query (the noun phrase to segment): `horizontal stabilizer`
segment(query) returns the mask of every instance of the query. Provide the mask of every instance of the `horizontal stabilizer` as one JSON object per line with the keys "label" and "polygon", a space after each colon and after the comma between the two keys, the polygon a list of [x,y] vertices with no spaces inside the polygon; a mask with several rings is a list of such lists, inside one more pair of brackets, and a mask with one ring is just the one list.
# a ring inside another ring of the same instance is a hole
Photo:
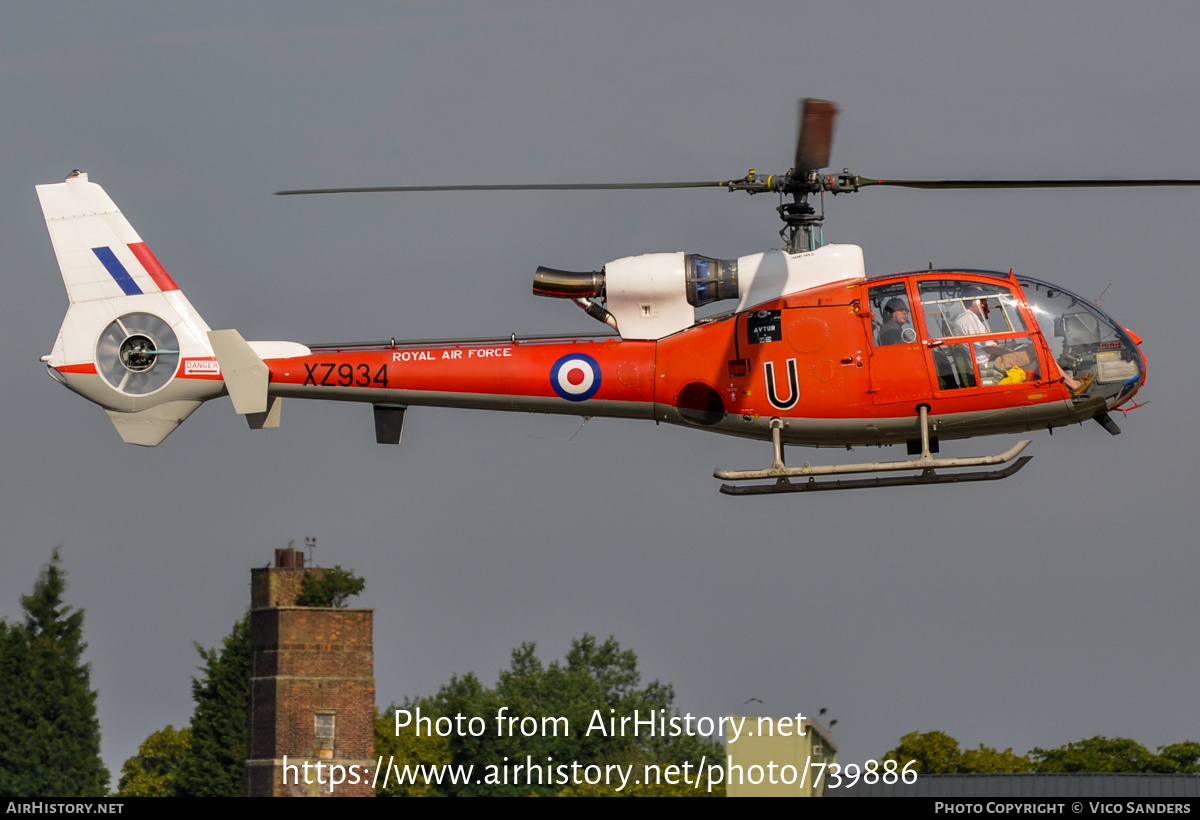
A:
{"label": "horizontal stabilizer", "polygon": [[156,446],[164,440],[201,405],[202,401],[170,401],[139,412],[130,413],[110,410],[107,412],[118,432],[126,443],[149,447]]}
{"label": "horizontal stabilizer", "polygon": [[245,415],[250,429],[272,429],[280,427],[282,399],[277,396],[269,397],[268,408],[264,413],[252,413]]}
{"label": "horizontal stabilizer", "polygon": [[268,400],[269,368],[235,329],[208,331],[208,337],[221,369],[225,384],[238,414],[268,414]]}

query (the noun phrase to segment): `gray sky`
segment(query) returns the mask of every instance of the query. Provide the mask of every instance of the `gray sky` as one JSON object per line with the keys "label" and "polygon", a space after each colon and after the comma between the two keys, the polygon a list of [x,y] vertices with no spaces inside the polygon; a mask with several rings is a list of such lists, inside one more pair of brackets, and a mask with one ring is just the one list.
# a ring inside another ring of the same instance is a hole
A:
{"label": "gray sky", "polygon": [[[827,239],[863,245],[869,273],[939,265],[1018,270],[1095,298],[1144,338],[1150,381],[1116,439],[1094,424],[1034,435],[1032,464],[1008,482],[757,499],[719,496],[712,468],[766,466],[768,446],[636,421],[594,420],[570,444],[571,418],[413,409],[401,448],[376,446],[369,408],[286,401],[280,431],[250,432],[225,399],[204,407],[155,451],[124,445],[102,411],[51,383],[36,359],[49,352],[67,303],[33,187],[79,167],[104,186],[212,326],[238,328],[246,338],[315,341],[596,331],[579,309],[529,295],[536,265],[588,270],[625,255],[676,249],[728,258],[778,246],[775,200],[714,191],[502,194],[280,199],[270,193],[289,186],[710,179],[787,170],[794,146],[797,97],[822,96],[841,104],[832,164],[880,177],[1200,176],[1200,8],[1191,3],[1077,5],[847,2],[810,8],[798,3],[468,4],[4,4],[0,40],[0,233],[5,253],[0,331],[9,362],[0,435],[0,616],[14,618],[40,567],[61,543],[72,605],[83,606],[106,761],[114,773],[150,731],[189,720],[196,642],[216,644],[249,603],[249,572],[290,539],[319,538],[318,561],[354,568],[369,580],[361,605],[374,607],[378,703],[431,692],[459,671],[492,681],[520,641],[536,641],[543,659],[558,657],[586,631],[636,649],[646,678],[674,682],[680,709],[709,716],[738,711],[751,695],[772,715],[830,708],[845,763],[878,756],[908,731],[942,729],[969,746],[1051,747],[1097,734],[1130,736],[1149,746],[1196,739],[1197,476],[1196,191],[914,192],[875,189],[827,201]],[[1012,440],[998,437],[945,448],[963,455],[1005,450]]]}

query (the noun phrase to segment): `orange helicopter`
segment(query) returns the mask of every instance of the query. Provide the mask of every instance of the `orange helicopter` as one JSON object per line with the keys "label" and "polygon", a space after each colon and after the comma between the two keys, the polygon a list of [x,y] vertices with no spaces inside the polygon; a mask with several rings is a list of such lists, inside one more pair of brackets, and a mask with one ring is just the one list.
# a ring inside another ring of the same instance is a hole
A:
{"label": "orange helicopter", "polygon": [[[827,165],[837,110],[830,101],[802,100],[795,162],[788,174],[704,182],[597,184],[444,185],[280,191],[280,195],[401,191],[573,190],[713,187],[781,195],[784,248],[726,260],[679,252],[625,257],[588,272],[537,268],[534,294],[571,300],[611,330],[598,336],[371,342],[332,346],[246,341],[237,330],[211,330],[103,190],[80,172],[38,190],[71,304],[53,352],[43,358],[55,380],[105,408],[125,441],[151,447],[161,442],[204,401],[228,394],[253,429],[277,427],[284,397],[371,403],[377,442],[399,444],[410,405],[645,419],[772,442],[774,459],[765,470],[716,470],[724,494],[743,495],[990,480],[1012,476],[1028,462],[1025,439],[1003,453],[973,458],[938,458],[940,440],[1048,429],[1094,419],[1113,436],[1120,432],[1109,412],[1131,403],[1147,377],[1140,339],[1090,302],[1055,285],[1014,273],[953,269],[866,276],[861,247],[823,243],[822,218],[808,202],[809,195],[850,193],[873,184],[933,189],[1200,185],[1200,180],[883,180],[819,172]],[[842,446],[907,444],[910,459],[818,466],[787,466],[784,446]],[[733,306],[726,313],[698,319],[696,309],[726,300]]]}

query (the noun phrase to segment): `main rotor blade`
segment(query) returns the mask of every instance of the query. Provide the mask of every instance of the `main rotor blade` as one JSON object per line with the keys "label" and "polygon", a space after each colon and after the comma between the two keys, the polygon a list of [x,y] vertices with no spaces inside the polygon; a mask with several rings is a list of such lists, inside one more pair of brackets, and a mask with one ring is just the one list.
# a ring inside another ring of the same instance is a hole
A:
{"label": "main rotor blade", "polygon": [[716,187],[724,187],[729,183],[721,181],[695,181],[689,182],[588,183],[554,184],[522,184],[464,185],[398,186],[286,190],[275,192],[280,196],[319,194],[401,192],[464,191],[544,190],[613,190],[636,189],[670,189]]}
{"label": "main rotor blade", "polygon": [[1118,188],[1141,187],[1175,187],[1200,186],[1200,179],[1138,179],[1122,180],[1118,179],[1030,180],[877,180],[860,177],[854,177],[854,186],[861,187],[881,185],[925,189],[1023,189],[1046,188]]}
{"label": "main rotor blade", "polygon": [[799,131],[792,175],[800,179],[805,178],[810,171],[828,166],[835,120],[838,110],[833,102],[808,98],[801,101]]}

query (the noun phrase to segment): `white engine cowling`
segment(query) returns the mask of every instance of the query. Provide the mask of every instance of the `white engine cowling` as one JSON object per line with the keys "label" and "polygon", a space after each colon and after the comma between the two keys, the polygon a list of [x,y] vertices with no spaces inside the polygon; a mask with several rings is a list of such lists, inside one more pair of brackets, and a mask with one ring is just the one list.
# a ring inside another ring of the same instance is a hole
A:
{"label": "white engine cowling", "polygon": [[533,291],[541,295],[581,299],[603,296],[607,310],[623,339],[658,340],[692,326],[696,321],[695,308],[717,301],[737,298],[736,311],[740,312],[787,295],[839,281],[864,279],[865,271],[861,247],[851,245],[831,245],[795,255],[776,250],[724,261],[680,252],[649,254],[622,258],[608,263],[601,272],[577,273],[541,269]]}

